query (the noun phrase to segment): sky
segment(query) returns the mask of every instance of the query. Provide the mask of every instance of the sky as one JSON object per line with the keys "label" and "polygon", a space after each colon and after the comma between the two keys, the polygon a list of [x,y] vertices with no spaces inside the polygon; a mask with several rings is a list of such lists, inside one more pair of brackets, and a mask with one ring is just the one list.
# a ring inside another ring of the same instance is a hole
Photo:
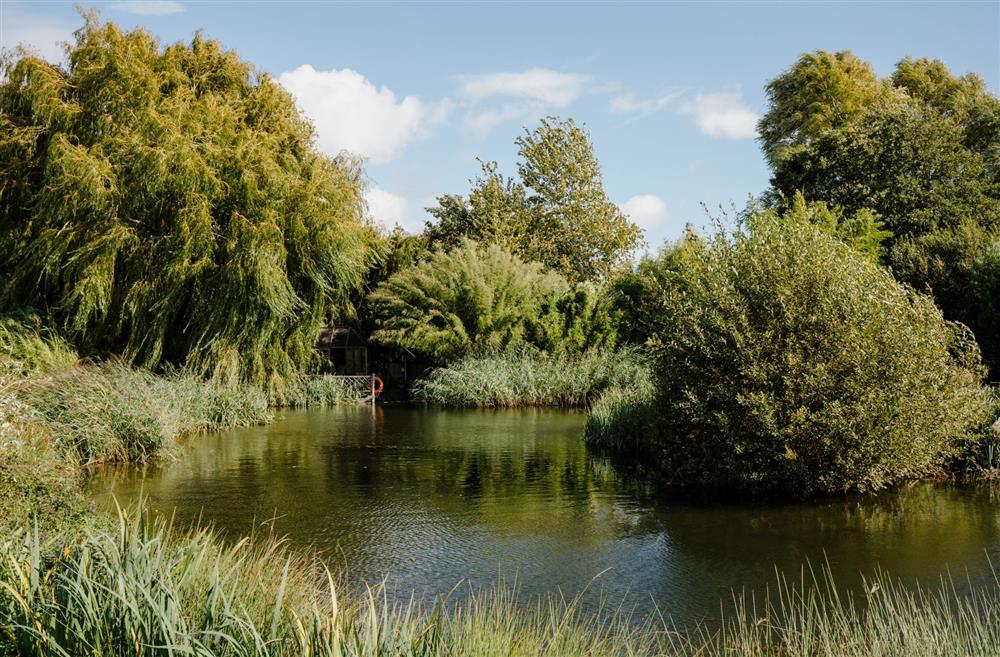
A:
{"label": "sky", "polygon": [[807,50],[851,50],[885,76],[905,56],[938,58],[958,74],[977,72],[995,94],[1000,86],[1000,2],[708,2],[582,3],[490,2],[407,3],[273,2],[171,0],[103,2],[0,2],[0,48],[26,44],[53,61],[63,57],[60,46],[82,22],[74,6],[96,7],[104,18],[127,28],[143,26],[166,44],[189,40],[199,28],[281,82],[316,126],[318,147],[332,156],[345,149],[366,157],[369,211],[380,222],[419,232],[437,195],[467,193],[481,160],[498,162],[502,173],[516,174],[516,138],[544,116],[570,117],[587,127],[603,170],[606,193],[643,228],[650,248],[679,236],[687,223],[705,225],[707,211],[741,206],[767,188],[769,173],[756,140],[756,121],[766,109],[765,85]]}

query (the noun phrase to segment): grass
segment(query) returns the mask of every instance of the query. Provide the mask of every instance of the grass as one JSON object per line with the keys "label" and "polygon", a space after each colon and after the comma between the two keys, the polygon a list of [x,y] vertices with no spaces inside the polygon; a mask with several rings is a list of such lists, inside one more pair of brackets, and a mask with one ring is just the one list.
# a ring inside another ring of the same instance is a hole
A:
{"label": "grass", "polygon": [[687,657],[847,657],[894,656],[935,657],[1000,654],[1000,598],[995,581],[964,594],[948,582],[938,590],[906,589],[884,575],[866,582],[858,600],[839,594],[828,576],[804,577],[798,584],[779,578],[771,597],[761,601],[735,595],[726,606],[727,616],[718,626],[678,629],[662,618],[639,619],[612,609],[602,614],[586,613],[576,601],[555,597],[519,605],[512,590],[501,587],[481,592],[455,591],[449,600],[434,605],[390,603],[380,587],[358,590],[344,586],[314,559],[288,552],[281,542],[267,537],[223,545],[209,531],[177,532],[169,524],[122,512],[115,528],[87,528],[71,540],[46,540],[27,527],[0,537],[0,656],[9,657],[100,655],[111,657],[163,655],[313,657],[379,656],[522,657],[662,656]]}
{"label": "grass", "polygon": [[616,386],[610,389],[593,404],[588,415],[585,431],[585,438],[588,444],[615,452],[630,453],[640,451],[639,446],[642,437],[648,434],[655,422],[656,413],[653,407],[655,387],[651,382],[647,385]]}
{"label": "grass", "polygon": [[368,391],[358,391],[332,377],[298,377],[283,387],[282,397],[269,395],[259,388],[240,384],[222,384],[181,372],[155,374],[113,361],[98,363],[82,362],[66,342],[46,330],[35,316],[25,313],[0,319],[0,531],[36,514],[44,533],[56,532],[89,520],[79,486],[82,465],[98,462],[146,461],[172,452],[181,439],[202,432],[270,422],[273,405],[314,406],[360,399]]}
{"label": "grass", "polygon": [[567,354],[551,355],[529,350],[500,352],[462,358],[446,367],[434,370],[427,378],[416,382],[412,394],[415,400],[446,406],[471,407],[567,406],[588,406],[606,390],[618,387],[651,386],[649,366],[638,350],[628,349],[616,352],[589,351],[579,355]]}

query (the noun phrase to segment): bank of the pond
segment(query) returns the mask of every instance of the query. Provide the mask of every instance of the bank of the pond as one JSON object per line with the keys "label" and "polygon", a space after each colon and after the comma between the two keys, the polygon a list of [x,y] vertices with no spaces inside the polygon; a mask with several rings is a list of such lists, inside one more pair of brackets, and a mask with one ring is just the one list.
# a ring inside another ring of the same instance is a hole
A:
{"label": "bank of the pond", "polygon": [[359,392],[334,376],[304,376],[280,382],[267,391],[247,384],[215,382],[180,372],[154,373],[111,361],[97,363],[82,361],[67,343],[28,317],[0,320],[0,528],[9,527],[35,515],[45,530],[54,530],[86,520],[87,513],[79,491],[80,466],[98,462],[144,462],[171,453],[183,438],[201,432],[249,426],[271,422],[274,407],[304,407],[328,405],[359,398]]}
{"label": "bank of the pond", "polygon": [[573,657],[594,655],[700,657],[781,655],[785,657],[863,657],[897,655],[928,657],[993,655],[1000,653],[1000,597],[993,585],[963,595],[946,586],[936,593],[904,588],[886,576],[867,583],[861,600],[840,598],[831,582],[822,579],[791,583],[779,578],[769,599],[752,601],[737,597],[723,605],[729,613],[720,628],[678,628],[660,618],[637,619],[622,611],[598,615],[583,612],[575,601],[551,597],[527,606],[517,604],[509,589],[467,593],[459,588],[445,604],[391,604],[375,589],[356,596],[341,589],[333,576],[311,559],[288,552],[274,540],[243,541],[224,546],[208,531],[177,535],[167,526],[121,515],[117,529],[90,529],[55,542],[42,540],[30,530],[14,531],[0,540],[0,653],[5,657],[95,654],[132,657],[162,654],[304,656],[371,655],[480,657],[484,655]]}

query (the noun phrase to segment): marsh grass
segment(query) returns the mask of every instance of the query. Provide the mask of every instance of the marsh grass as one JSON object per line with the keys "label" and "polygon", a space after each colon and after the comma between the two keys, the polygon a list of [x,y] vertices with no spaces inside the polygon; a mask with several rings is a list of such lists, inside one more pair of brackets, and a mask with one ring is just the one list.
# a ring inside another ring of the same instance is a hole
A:
{"label": "marsh grass", "polygon": [[415,601],[390,603],[384,587],[352,588],[343,585],[315,559],[288,552],[282,542],[266,536],[223,545],[209,531],[178,532],[166,522],[120,512],[116,528],[88,528],[70,540],[45,540],[28,527],[0,539],[0,655],[63,656],[94,654],[109,656],[197,655],[207,657],[238,655],[297,657],[393,656],[510,657],[674,656],[679,657],[867,657],[876,656],[951,657],[1000,654],[1000,597],[996,580],[963,592],[947,578],[938,589],[905,588],[884,574],[863,582],[863,593],[856,599],[839,592],[829,575],[805,572],[797,583],[779,577],[771,594],[762,600],[736,595],[722,605],[725,618],[716,625],[679,628],[658,615],[640,618],[614,607],[597,614],[585,610],[578,599],[552,597],[519,604],[515,590],[502,587],[479,592],[456,589],[450,598],[429,606]]}
{"label": "marsh grass", "polygon": [[145,461],[171,448],[179,437],[198,431],[245,426],[267,422],[270,418],[266,396],[257,388],[240,385],[221,386],[182,374],[157,375],[113,362],[96,365],[79,365],[42,377],[28,378],[15,384],[15,395],[25,408],[24,423],[39,427],[48,433],[57,444],[74,450],[82,463],[110,461]]}
{"label": "marsh grass", "polygon": [[652,386],[647,360],[637,350],[605,351],[590,350],[582,354],[547,354],[527,348],[465,357],[445,367],[436,369],[427,378],[415,382],[412,394],[415,400],[446,406],[475,407],[561,406],[568,407],[586,407],[606,390],[617,387],[630,388]]}

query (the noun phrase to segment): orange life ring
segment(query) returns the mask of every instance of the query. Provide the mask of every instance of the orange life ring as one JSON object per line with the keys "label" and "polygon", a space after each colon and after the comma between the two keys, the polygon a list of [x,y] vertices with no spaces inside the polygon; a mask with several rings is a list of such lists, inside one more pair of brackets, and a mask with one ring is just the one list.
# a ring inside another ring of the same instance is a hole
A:
{"label": "orange life ring", "polygon": [[384,385],[382,379],[376,375],[373,375],[374,388],[373,389],[373,395],[375,396],[379,395],[383,391]]}

